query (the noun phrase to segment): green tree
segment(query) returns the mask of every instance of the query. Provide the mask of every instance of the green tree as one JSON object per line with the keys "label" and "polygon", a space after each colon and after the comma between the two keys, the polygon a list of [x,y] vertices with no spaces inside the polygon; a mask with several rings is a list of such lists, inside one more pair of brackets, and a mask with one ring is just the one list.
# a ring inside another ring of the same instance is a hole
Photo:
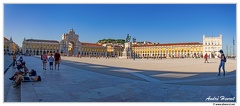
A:
{"label": "green tree", "polygon": [[97,44],[98,43],[106,44],[106,43],[119,44],[117,43],[124,44],[125,42],[125,40],[123,39],[113,39],[110,38],[106,39],[98,40]]}

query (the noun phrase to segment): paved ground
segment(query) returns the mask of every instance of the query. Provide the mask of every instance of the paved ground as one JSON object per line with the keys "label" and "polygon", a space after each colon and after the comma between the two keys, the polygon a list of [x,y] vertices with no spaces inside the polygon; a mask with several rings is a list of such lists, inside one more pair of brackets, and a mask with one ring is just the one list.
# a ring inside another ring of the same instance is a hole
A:
{"label": "paved ground", "polygon": [[8,69],[11,64],[13,60],[12,61],[12,56],[10,55],[4,55],[4,70],[8,70]]}
{"label": "paved ground", "polygon": [[11,89],[12,85],[13,84],[9,83],[9,79],[8,79],[12,74],[13,71],[11,72],[8,70],[14,70],[11,68],[13,67],[9,65],[11,65],[13,60],[12,59],[12,55],[4,55],[4,71],[8,72],[5,74],[4,75],[4,102],[6,102],[8,95],[9,94],[10,94],[9,97],[11,96],[11,100],[8,101],[20,102],[20,97],[19,99],[20,93],[20,89],[16,89],[15,91],[15,89]]}
{"label": "paved ground", "polygon": [[[203,59],[170,59],[154,60],[136,59],[135,61],[131,59],[111,59],[99,58],[101,59],[90,58],[62,57],[61,66],[60,70],[49,70],[49,65],[47,70],[43,70],[40,58],[27,56],[24,59],[28,68],[37,70],[38,75],[42,76],[42,82],[23,82],[21,86],[16,88],[12,88],[12,83],[8,78],[14,73],[15,69],[10,68],[4,76],[4,101],[7,102],[79,102],[236,102],[236,60],[228,59],[226,64],[227,76],[216,77],[219,61],[218,59],[209,59],[210,63],[203,63]],[[16,91],[20,90],[20,94]]]}

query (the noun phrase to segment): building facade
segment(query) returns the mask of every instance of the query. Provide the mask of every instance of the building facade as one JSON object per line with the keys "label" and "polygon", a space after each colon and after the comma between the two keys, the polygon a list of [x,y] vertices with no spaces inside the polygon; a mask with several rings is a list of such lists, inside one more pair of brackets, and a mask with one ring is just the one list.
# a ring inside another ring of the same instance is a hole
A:
{"label": "building facade", "polygon": [[107,52],[106,47],[102,46],[101,44],[93,43],[87,43],[81,42],[77,39],[79,39],[79,36],[75,33],[73,29],[72,28],[69,32],[62,35],[62,40],[60,42],[60,48],[61,54],[66,55],[70,55],[68,56],[75,55],[82,56],[99,57],[106,56],[107,54]]}
{"label": "building facade", "polygon": [[131,49],[133,50],[132,55],[138,58],[184,58],[198,58],[203,57],[203,45],[200,43],[196,42],[192,42],[190,43],[177,43],[159,44],[141,45],[133,45]]}
{"label": "building facade", "polygon": [[184,43],[175,43],[161,44],[157,43],[137,44],[133,44],[130,49],[131,49],[132,53],[132,57],[143,58],[203,58],[203,54],[204,56],[206,52],[210,58],[217,58],[217,56],[221,53],[217,52],[222,49],[222,34],[220,34],[219,37],[205,37],[207,36],[203,35],[203,43],[196,42]]}
{"label": "building facade", "polygon": [[59,42],[55,40],[47,40],[31,39],[25,39],[24,37],[24,40],[22,44],[22,53],[24,54],[39,55],[43,54],[43,52],[46,52],[47,54],[54,53],[58,50],[59,50]]}
{"label": "building facade", "polygon": [[4,38],[4,54],[8,54],[19,53],[20,51],[20,49],[18,45],[14,42],[13,41],[11,36],[10,40],[5,37]]}
{"label": "building facade", "polygon": [[75,56],[88,56],[92,57],[96,56],[98,57],[107,55],[107,51],[106,47],[96,43],[87,43],[78,41],[79,37],[72,29],[69,32],[62,35],[62,39],[60,42],[55,40],[48,40],[30,39],[25,39],[24,37],[24,40],[22,44],[22,50],[23,54],[40,55],[44,53],[42,52],[46,52],[48,54],[54,53],[58,50],[61,54],[62,55]]}
{"label": "building facade", "polygon": [[76,33],[75,35],[75,33],[72,28],[69,32],[62,35],[62,40],[60,42],[60,50],[61,54],[67,55],[71,55],[78,54],[78,52],[82,53],[81,48],[81,44],[79,40],[78,41],[79,37]]}
{"label": "building facade", "polygon": [[222,49],[222,34],[220,34],[219,37],[205,37],[207,36],[203,35],[203,51],[204,55],[206,52],[210,57],[211,58],[217,58],[217,56],[221,53],[217,52],[221,49]]}
{"label": "building facade", "polygon": [[123,53],[124,48],[123,47],[122,45],[106,44],[105,46],[107,47],[107,56],[110,57],[121,57]]}
{"label": "building facade", "polygon": [[81,42],[81,46],[79,48],[78,53],[80,56],[89,57],[103,57],[104,55],[104,57],[108,54],[106,54],[107,52],[106,47],[105,47],[100,44],[91,43],[87,43]]}
{"label": "building facade", "polygon": [[77,56],[100,57],[106,57],[104,56],[113,57],[119,57],[123,56],[141,58],[202,58],[205,53],[206,53],[212,58],[216,57],[218,55],[218,51],[223,48],[222,47],[222,36],[220,33],[220,37],[205,37],[205,35],[203,35],[203,43],[196,42],[182,43],[169,43],[165,44],[155,43],[145,43],[143,44],[129,42],[127,49],[122,44],[122,46],[111,44],[105,44],[91,43],[81,42],[77,39],[79,39],[79,35],[75,33],[73,29],[72,28],[69,32],[62,35],[62,39],[60,42],[53,40],[46,40],[26,39],[24,38],[22,49],[23,49],[23,53],[26,53],[34,55],[39,55],[43,53],[44,51],[48,53],[54,53],[58,50],[63,55],[73,56]]}

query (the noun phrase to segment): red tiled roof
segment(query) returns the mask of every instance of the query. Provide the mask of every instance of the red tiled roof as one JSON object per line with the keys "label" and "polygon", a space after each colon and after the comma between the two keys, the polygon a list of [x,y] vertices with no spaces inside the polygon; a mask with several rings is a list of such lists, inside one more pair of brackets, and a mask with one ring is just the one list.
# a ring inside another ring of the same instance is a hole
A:
{"label": "red tiled roof", "polygon": [[82,45],[89,46],[103,46],[101,44],[93,43],[91,43],[81,42]]}
{"label": "red tiled roof", "polygon": [[56,43],[60,43],[58,41],[54,40],[45,40],[33,39],[27,39],[26,41],[41,42],[45,42]]}
{"label": "red tiled roof", "polygon": [[143,45],[133,45],[133,47],[138,47],[151,46],[170,46],[183,45],[202,45],[202,43],[196,42],[190,42],[186,43],[171,43],[161,44],[157,44]]}
{"label": "red tiled roof", "polygon": [[5,36],[4,39],[4,40],[8,40],[9,41]]}

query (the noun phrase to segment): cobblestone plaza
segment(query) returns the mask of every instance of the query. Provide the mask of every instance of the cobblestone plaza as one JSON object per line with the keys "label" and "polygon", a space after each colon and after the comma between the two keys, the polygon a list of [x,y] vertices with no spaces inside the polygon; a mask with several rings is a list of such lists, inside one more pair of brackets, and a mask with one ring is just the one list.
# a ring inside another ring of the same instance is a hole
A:
{"label": "cobblestone plaza", "polygon": [[[28,68],[37,70],[38,75],[42,76],[42,81],[38,82],[23,82],[20,87],[14,88],[12,86],[12,82],[8,78],[16,71],[10,67],[4,77],[4,102],[162,102],[208,102],[212,103],[217,102],[236,102],[236,59],[229,59],[226,63],[226,69],[227,73],[225,77],[221,76],[217,77],[216,75],[218,71],[219,59],[210,59],[208,63],[204,63],[204,59],[195,59],[191,58],[183,59],[140,59],[132,60],[134,59],[100,58],[94,58],[84,57],[80,58],[74,57],[62,57],[60,71],[56,70],[49,70],[49,66],[47,66],[47,70],[42,70],[42,63],[39,56],[23,56],[24,59]],[[5,60],[12,57],[4,56]]]}

